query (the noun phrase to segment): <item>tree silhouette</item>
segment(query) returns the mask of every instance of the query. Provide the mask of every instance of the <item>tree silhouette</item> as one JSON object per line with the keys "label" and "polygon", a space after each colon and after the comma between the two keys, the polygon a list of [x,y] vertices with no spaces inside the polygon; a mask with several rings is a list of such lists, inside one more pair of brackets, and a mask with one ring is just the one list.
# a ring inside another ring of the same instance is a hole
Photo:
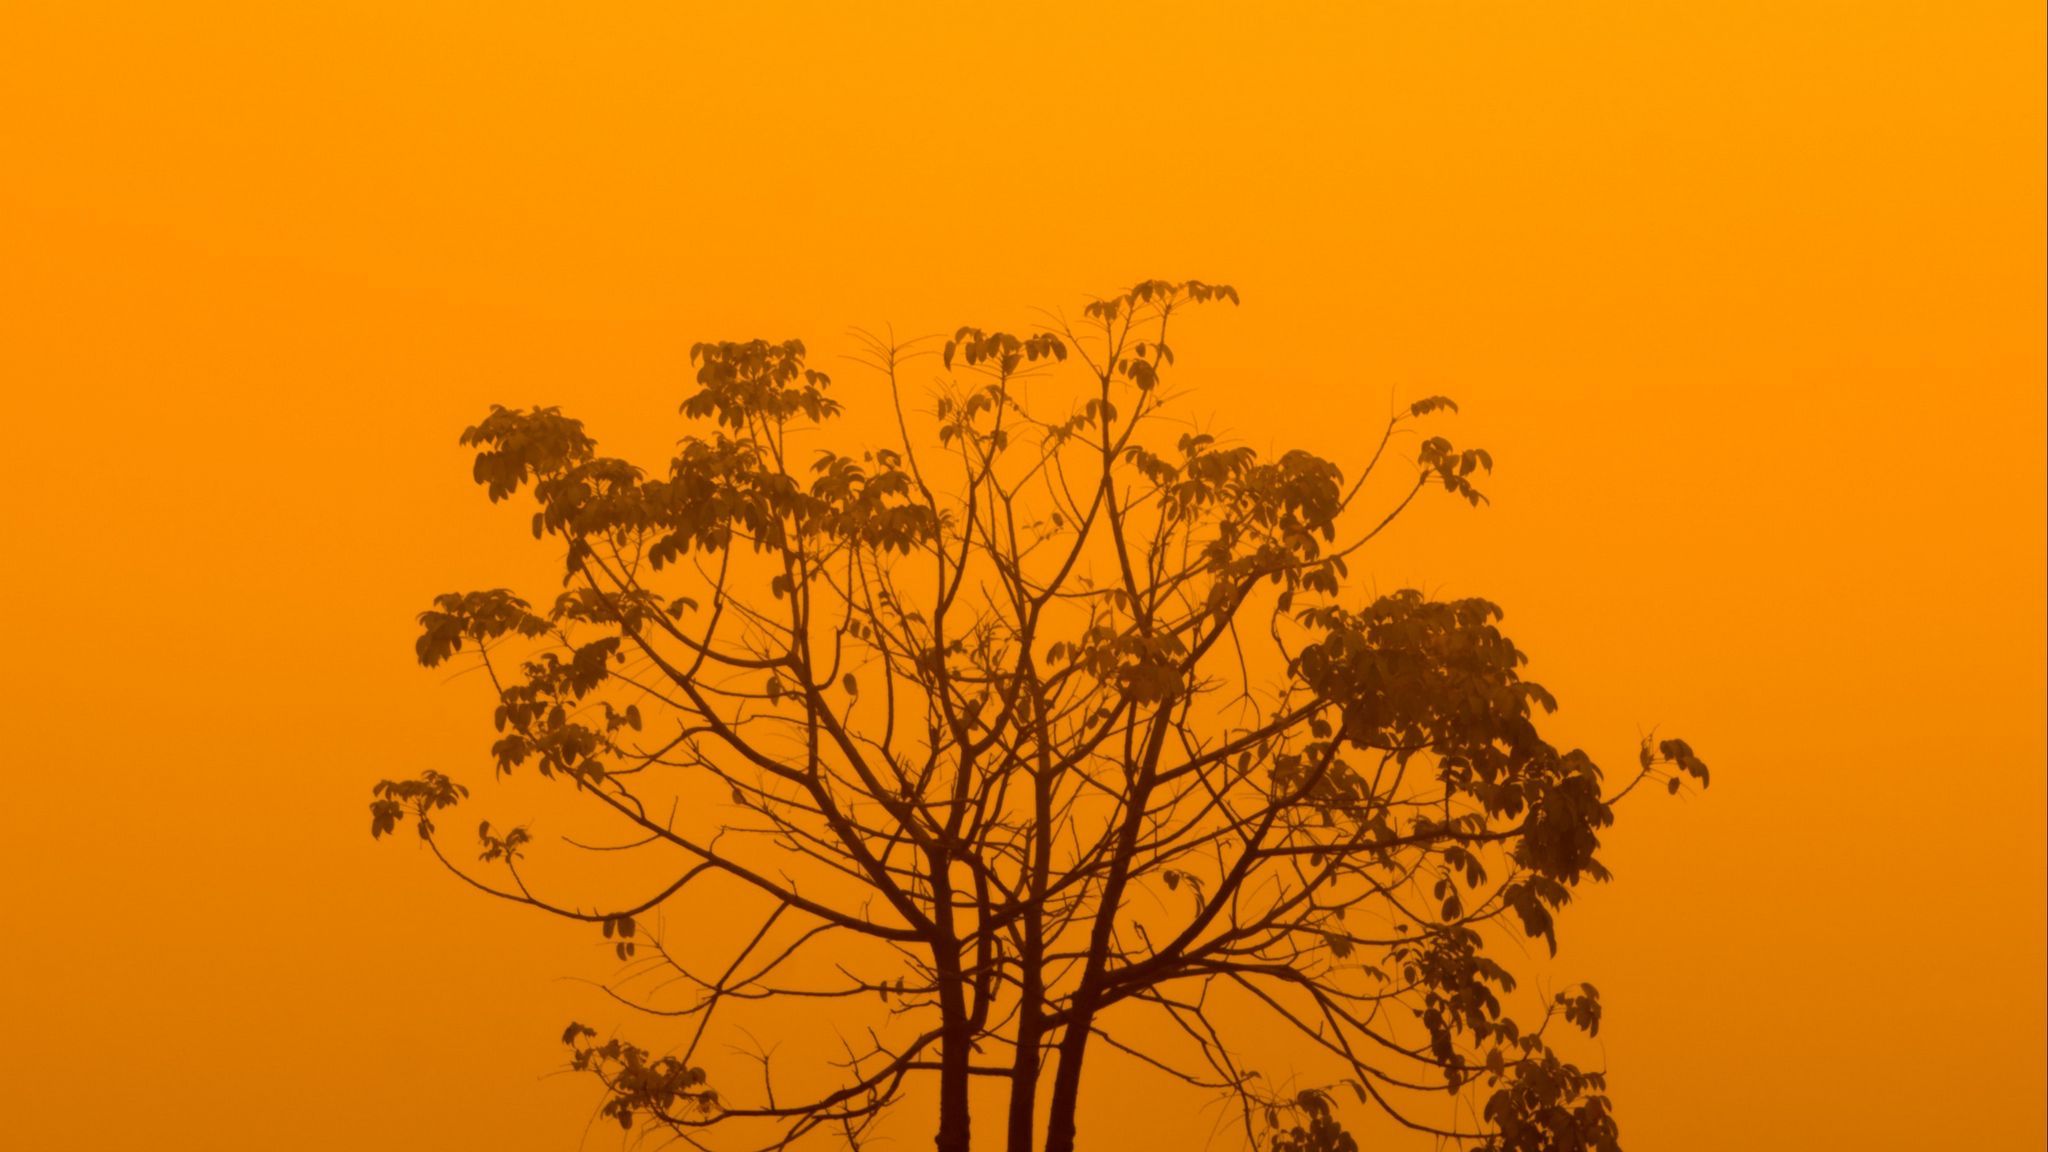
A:
{"label": "tree silhouette", "polygon": [[[601,454],[579,422],[552,408],[496,409],[461,436],[492,502],[531,492],[533,533],[565,546],[564,590],[544,609],[503,589],[440,596],[421,618],[420,662],[475,656],[496,686],[497,771],[537,773],[628,836],[546,876],[579,894],[643,883],[631,897],[547,895],[528,873],[538,845],[526,828],[478,827],[481,867],[458,864],[437,823],[468,791],[438,771],[374,787],[373,835],[410,820],[440,862],[493,895],[599,927],[625,965],[612,994],[681,1028],[665,1054],[575,1023],[565,1031],[573,1066],[604,1082],[603,1113],[624,1127],[651,1123],[705,1146],[779,1147],[816,1132],[856,1145],[913,1081],[935,1085],[940,1152],[968,1149],[975,1081],[1006,1087],[1009,1152],[1071,1152],[1090,1049],[1107,1048],[1233,1102],[1247,1143],[1281,1152],[1356,1149],[1336,1115],[1345,1096],[1413,1128],[1501,1152],[1619,1147],[1603,1079],[1554,1052],[1555,1022],[1597,1033],[1601,1002],[1590,984],[1511,1010],[1516,977],[1488,951],[1517,935],[1555,942],[1553,917],[1579,883],[1607,877],[1596,853],[1614,801],[1592,759],[1545,742],[1532,717],[1555,707],[1484,600],[1345,595],[1351,560],[1429,490],[1478,503],[1487,452],[1403,433],[1456,410],[1445,397],[1418,399],[1369,432],[1356,475],[1299,449],[1267,459],[1171,420],[1171,334],[1191,306],[1238,299],[1229,286],[1151,281],[1026,337],[966,327],[944,342],[930,406],[913,407],[901,392],[913,350],[871,337],[864,357],[890,389],[894,444],[841,452],[818,443],[841,408],[797,341],[698,344],[690,433],[658,474]],[[783,1001],[803,1011],[798,1031],[837,1047],[792,1069],[764,1047],[722,1069],[704,1052],[716,1016]],[[1705,784],[1708,771],[1681,740],[1645,741],[1628,783]],[[1262,1075],[1244,1053],[1279,1030],[1305,1071]],[[1029,398],[1067,382],[1058,412]]]}

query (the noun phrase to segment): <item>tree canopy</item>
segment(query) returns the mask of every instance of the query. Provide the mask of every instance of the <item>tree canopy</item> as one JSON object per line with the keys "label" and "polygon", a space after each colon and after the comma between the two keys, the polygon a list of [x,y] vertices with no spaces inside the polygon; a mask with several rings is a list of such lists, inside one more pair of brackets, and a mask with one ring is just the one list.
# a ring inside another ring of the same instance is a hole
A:
{"label": "tree canopy", "polygon": [[[437,859],[481,890],[600,930],[622,965],[611,993],[648,1014],[658,1041],[569,1024],[570,1064],[603,1082],[605,1116],[717,1148],[863,1141],[898,1100],[934,1101],[940,1152],[998,1140],[1011,1152],[1071,1152],[1092,1051],[1230,1101],[1247,1144],[1280,1152],[1355,1150],[1338,1112],[1356,1109],[1491,1152],[1614,1151],[1619,1137],[1602,1073],[1575,1065],[1561,1032],[1598,1033],[1602,1003],[1590,983],[1538,998],[1519,990],[1511,936],[1556,943],[1557,915],[1579,884],[1608,878],[1598,854],[1617,799],[1641,782],[1705,786],[1708,771],[1683,740],[1647,738],[1616,787],[1586,753],[1546,742],[1537,719],[1555,708],[1487,600],[1354,592],[1352,567],[1403,512],[1431,493],[1480,505],[1492,457],[1437,432],[1457,405],[1425,396],[1360,432],[1357,461],[1258,451],[1191,430],[1171,382],[1184,314],[1238,298],[1223,284],[1149,281],[1026,335],[964,326],[942,342],[864,345],[894,436],[864,447],[831,442],[841,402],[800,341],[699,343],[676,454],[654,471],[603,454],[581,423],[555,408],[496,408],[461,436],[491,501],[531,498],[533,536],[562,548],[562,589],[547,600],[500,588],[440,595],[420,618],[419,662],[477,661],[495,688],[495,769],[559,783],[564,817],[618,832],[573,866],[541,867],[535,828],[477,825],[474,863],[443,826],[469,789],[440,770],[375,785],[372,834],[410,822]],[[822,1054],[792,1066],[705,1042],[728,1017],[778,1002],[799,1004]],[[976,1083],[999,1086],[1007,1112],[975,1122]],[[910,373],[930,368],[928,393],[908,397]]]}

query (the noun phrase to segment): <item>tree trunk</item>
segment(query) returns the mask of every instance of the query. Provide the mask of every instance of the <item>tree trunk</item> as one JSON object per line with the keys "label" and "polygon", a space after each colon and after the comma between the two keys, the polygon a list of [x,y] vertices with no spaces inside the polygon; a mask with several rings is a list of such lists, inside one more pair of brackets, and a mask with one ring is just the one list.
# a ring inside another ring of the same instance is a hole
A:
{"label": "tree trunk", "polygon": [[1016,1038],[1016,1051],[1011,1074],[1011,1093],[1008,1115],[1006,1152],[1034,1152],[1035,1108],[1043,1034],[1042,1013],[1043,994],[1042,977],[1042,945],[1036,923],[1027,921],[1025,952],[1021,973],[1022,991]]}
{"label": "tree trunk", "polygon": [[1059,1057],[1050,1101],[1046,1140],[1043,1152],[1073,1152],[1076,1130],[1075,1112],[1081,1079],[1082,1064],[1092,1024],[1092,1009],[1084,1014],[1078,1014],[1067,1026],[1058,1049]]}
{"label": "tree trunk", "polygon": [[1076,1124],[1075,1114],[1084,1057],[1096,1012],[1103,1002],[1103,984],[1113,937],[1113,926],[1129,878],[1130,866],[1153,781],[1152,770],[1167,733],[1166,707],[1162,705],[1130,789],[1124,817],[1091,933],[1086,964],[1064,1023],[1049,1113],[1045,1152],[1073,1152]]}
{"label": "tree trunk", "polygon": [[934,853],[932,868],[935,921],[938,937],[934,949],[938,999],[942,1017],[940,1068],[940,1118],[935,1141],[937,1152],[968,1152],[971,1141],[969,1086],[973,1028],[968,1008],[958,942],[953,930],[951,885],[944,856]]}
{"label": "tree trunk", "polygon": [[1034,709],[1038,739],[1038,770],[1033,773],[1033,844],[1027,903],[1023,913],[1023,939],[1019,958],[1020,998],[1005,1152],[1034,1152],[1037,1093],[1045,1028],[1044,1019],[1044,903],[1050,877],[1053,779],[1042,689],[1035,688]]}
{"label": "tree trunk", "polygon": [[940,1120],[935,1142],[938,1152],[969,1152],[971,1137],[969,1089],[969,1072],[972,1038],[963,1010],[957,1024],[949,1018],[941,1042],[940,1101]]}

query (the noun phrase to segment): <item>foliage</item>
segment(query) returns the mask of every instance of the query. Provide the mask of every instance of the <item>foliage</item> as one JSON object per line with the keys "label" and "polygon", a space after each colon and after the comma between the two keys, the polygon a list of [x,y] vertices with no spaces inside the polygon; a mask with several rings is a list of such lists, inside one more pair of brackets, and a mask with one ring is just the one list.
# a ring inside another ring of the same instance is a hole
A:
{"label": "foliage", "polygon": [[[694,1029],[680,1054],[660,1055],[577,1023],[564,1034],[575,1068],[603,1080],[606,1116],[706,1140],[726,1131],[759,1146],[825,1131],[856,1144],[912,1080],[935,1082],[941,1150],[966,1149],[970,1076],[1008,1081],[1007,1147],[1071,1152],[1085,1055],[1100,1045],[1236,1103],[1248,1142],[1279,1152],[1352,1152],[1331,1088],[1410,1127],[1499,1152],[1618,1148],[1603,1079],[1559,1054],[1553,1024],[1597,1033],[1599,994],[1579,984],[1528,1011],[1513,1008],[1518,980],[1494,955],[1512,932],[1556,944],[1557,914],[1580,883],[1608,878],[1597,854],[1617,797],[1643,780],[1706,785],[1707,769],[1682,740],[1645,740],[1632,780],[1611,796],[1592,758],[1546,742],[1536,720],[1556,707],[1484,599],[1346,595],[1353,560],[1429,489],[1479,505],[1491,455],[1430,434],[1403,460],[1409,429],[1457,411],[1443,396],[1414,401],[1376,428],[1356,474],[1298,448],[1270,458],[1169,421],[1176,321],[1188,308],[1238,299],[1228,286],[1153,281],[1088,305],[1081,321],[1022,336],[965,326],[943,343],[931,407],[914,413],[900,390],[918,349],[873,341],[868,359],[892,395],[898,442],[857,451],[816,446],[841,407],[800,341],[697,344],[688,434],[658,473],[603,455],[579,422],[552,408],[496,409],[461,436],[491,501],[530,496],[533,534],[562,544],[564,589],[544,608],[504,588],[440,596],[420,618],[420,663],[478,659],[495,686],[498,772],[536,772],[635,837],[615,857],[651,880],[644,896],[597,905],[542,895],[523,870],[537,845],[529,829],[479,828],[481,874],[457,866],[432,816],[468,794],[440,773],[376,785],[372,834],[411,818],[434,855],[487,892],[600,928],[629,974],[613,994]],[[873,1009],[839,1059],[783,1084],[763,1052],[758,1077],[707,1071],[696,1055],[719,1007],[792,997]],[[1247,1062],[1236,1029],[1291,1032],[1325,1086],[1285,1093]],[[725,965],[703,970],[661,926],[679,909],[754,924]],[[695,992],[682,1007],[659,1007],[623,985],[664,972]],[[1070,408],[1026,402],[1030,389],[1078,379]],[[1444,1122],[1425,1106],[1443,1093],[1470,1103]]]}

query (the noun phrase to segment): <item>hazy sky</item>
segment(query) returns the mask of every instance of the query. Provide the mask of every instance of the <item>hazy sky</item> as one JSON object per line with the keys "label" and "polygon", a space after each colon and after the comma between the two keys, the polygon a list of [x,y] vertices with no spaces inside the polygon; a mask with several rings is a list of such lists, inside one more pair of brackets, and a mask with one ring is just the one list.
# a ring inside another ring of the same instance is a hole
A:
{"label": "hazy sky", "polygon": [[[13,421],[5,468],[7,793],[0,805],[0,1115],[19,1149],[573,1149],[597,1101],[587,1081],[558,1075],[561,1024],[607,1011],[587,985],[613,967],[597,935],[488,904],[437,873],[413,843],[372,843],[364,804],[377,777],[453,770],[512,821],[534,814],[490,786],[478,686],[411,663],[412,617],[436,592],[517,581],[544,592],[553,560],[472,486],[456,434],[492,403],[566,405],[606,444],[649,460],[674,440],[694,340],[802,336],[831,361],[851,326],[1011,325],[1152,276],[1230,281],[1245,303],[1193,319],[1176,342],[1196,407],[1247,442],[1343,454],[1393,399],[1447,391],[1464,403],[1456,434],[1497,459],[1490,509],[1433,506],[1358,568],[1372,586],[1491,597],[1563,706],[1554,737],[1623,764],[1650,727],[1686,735],[1716,770],[1704,796],[1632,798],[1609,839],[1617,883],[1585,894],[1566,918],[1561,966],[1604,992],[1603,1050],[1631,1148],[2040,1148],[2044,1140],[2044,29],[2041,3],[1405,2],[1031,6],[494,3],[190,4],[12,0],[0,8],[0,377]],[[1206,1129],[1184,1098],[1140,1083],[1087,1098],[1104,1152],[1139,1129],[1108,1113],[1136,1098],[1191,1149]],[[850,405],[866,385],[835,361]]]}

